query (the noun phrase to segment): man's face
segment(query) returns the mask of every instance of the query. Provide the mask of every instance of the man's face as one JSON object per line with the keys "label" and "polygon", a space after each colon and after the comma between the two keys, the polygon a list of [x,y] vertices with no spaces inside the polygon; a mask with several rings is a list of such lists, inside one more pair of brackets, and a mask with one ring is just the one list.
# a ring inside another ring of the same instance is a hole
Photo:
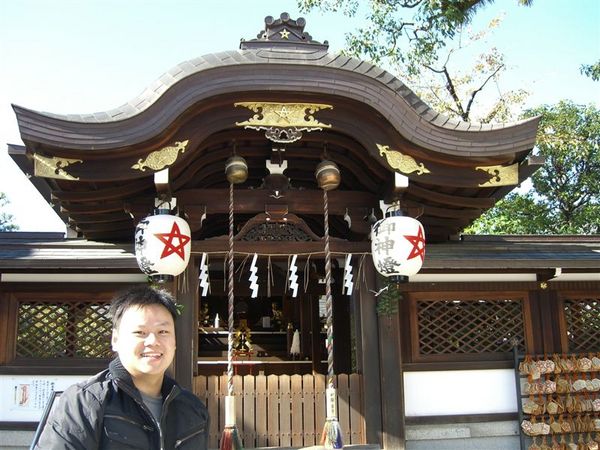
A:
{"label": "man's face", "polygon": [[113,350],[117,352],[123,365],[133,378],[140,378],[158,376],[162,376],[173,360],[176,346],[174,321],[168,310],[160,305],[140,306],[131,307],[125,311],[117,329],[113,329],[112,344]]}

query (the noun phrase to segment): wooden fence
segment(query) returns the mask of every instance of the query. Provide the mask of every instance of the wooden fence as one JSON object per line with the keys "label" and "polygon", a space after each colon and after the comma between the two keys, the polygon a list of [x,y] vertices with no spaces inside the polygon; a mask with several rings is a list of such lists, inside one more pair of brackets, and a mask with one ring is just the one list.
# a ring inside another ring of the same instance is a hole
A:
{"label": "wooden fence", "polygon": [[[234,377],[234,392],[236,399],[236,423],[246,449],[261,447],[298,447],[318,445],[325,420],[325,375],[248,375]],[[364,444],[364,421],[362,411],[362,380],[359,374],[339,374],[337,378],[338,410],[339,420],[343,434],[344,444]],[[195,376],[195,392],[207,405],[211,421],[209,431],[209,448],[219,448],[219,441],[224,425],[224,398],[227,393],[227,376]]]}

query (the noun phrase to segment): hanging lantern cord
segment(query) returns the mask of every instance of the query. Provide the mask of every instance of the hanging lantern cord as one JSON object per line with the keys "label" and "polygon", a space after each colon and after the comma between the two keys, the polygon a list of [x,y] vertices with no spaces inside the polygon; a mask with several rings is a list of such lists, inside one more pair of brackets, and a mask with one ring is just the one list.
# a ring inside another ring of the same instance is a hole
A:
{"label": "hanging lantern cord", "polygon": [[229,201],[229,241],[228,264],[228,364],[227,368],[228,382],[228,395],[233,396],[233,345],[234,323],[234,263],[233,240],[234,235],[233,204],[233,196],[234,184],[230,182]]}
{"label": "hanging lantern cord", "polygon": [[327,363],[328,387],[334,387],[333,345],[333,321],[331,285],[331,257],[329,241],[328,205],[328,197],[327,190],[323,189],[324,207],[324,228],[325,250],[325,279],[326,299],[327,333]]}

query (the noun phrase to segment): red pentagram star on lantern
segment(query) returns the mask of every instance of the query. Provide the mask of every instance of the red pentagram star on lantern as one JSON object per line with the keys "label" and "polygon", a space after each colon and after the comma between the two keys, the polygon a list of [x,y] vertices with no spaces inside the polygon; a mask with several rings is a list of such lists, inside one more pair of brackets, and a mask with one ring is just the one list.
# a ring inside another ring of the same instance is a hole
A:
{"label": "red pentagram star on lantern", "polygon": [[422,261],[424,261],[425,241],[422,228],[419,227],[417,236],[404,235],[404,238],[408,240],[413,246],[407,258],[407,260],[420,256]]}
{"label": "red pentagram star on lantern", "polygon": [[[181,234],[178,224],[174,221],[171,231],[168,233],[158,233],[154,234],[157,238],[165,244],[165,246],[163,250],[160,258],[162,259],[174,253],[175,253],[181,257],[181,259],[185,261],[185,253],[184,249],[185,245],[192,239],[188,236]],[[174,245],[173,242],[174,240],[178,240],[178,245]]]}

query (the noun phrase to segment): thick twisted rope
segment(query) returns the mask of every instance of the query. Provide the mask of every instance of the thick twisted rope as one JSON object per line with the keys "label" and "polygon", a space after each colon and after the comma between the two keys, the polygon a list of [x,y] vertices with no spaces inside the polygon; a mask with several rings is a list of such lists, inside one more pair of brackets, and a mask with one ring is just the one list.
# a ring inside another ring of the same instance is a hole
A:
{"label": "thick twisted rope", "polygon": [[331,255],[329,245],[329,234],[328,211],[328,198],[327,191],[323,189],[324,207],[324,227],[325,249],[325,276],[327,328],[327,363],[328,385],[334,388],[333,348],[333,318],[332,305],[331,282]]}
{"label": "thick twisted rope", "polygon": [[228,387],[228,395],[233,396],[233,346],[234,324],[234,263],[233,240],[234,235],[233,204],[233,183],[230,183],[229,202],[229,241],[228,264],[228,363],[227,367]]}

